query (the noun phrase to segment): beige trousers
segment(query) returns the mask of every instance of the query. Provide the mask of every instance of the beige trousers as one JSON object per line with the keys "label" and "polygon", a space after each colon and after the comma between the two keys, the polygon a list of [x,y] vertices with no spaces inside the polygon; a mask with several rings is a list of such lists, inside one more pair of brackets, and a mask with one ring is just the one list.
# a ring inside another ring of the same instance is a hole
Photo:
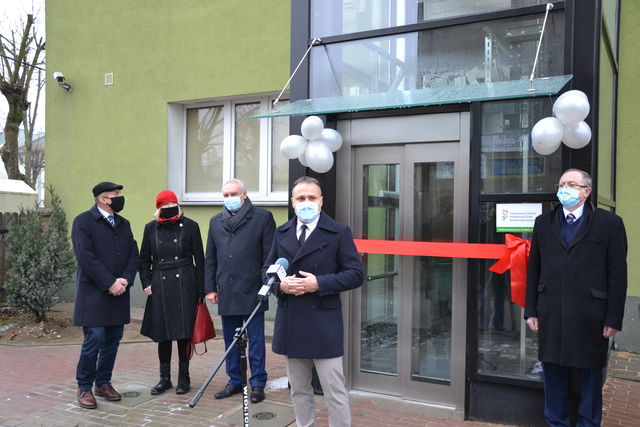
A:
{"label": "beige trousers", "polygon": [[320,380],[328,410],[329,426],[334,427],[347,427],[351,425],[351,416],[349,404],[349,397],[345,385],[343,370],[342,357],[327,359],[307,359],[289,358],[285,356],[285,364],[291,388],[291,396],[298,427],[315,427],[316,415],[315,400],[311,384],[312,368],[314,364]]}

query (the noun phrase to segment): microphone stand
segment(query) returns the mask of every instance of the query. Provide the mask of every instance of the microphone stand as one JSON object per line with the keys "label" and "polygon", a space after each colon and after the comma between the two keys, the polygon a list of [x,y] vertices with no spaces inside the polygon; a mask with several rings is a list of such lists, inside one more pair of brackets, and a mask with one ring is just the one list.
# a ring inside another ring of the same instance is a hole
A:
{"label": "microphone stand", "polygon": [[188,405],[190,408],[194,408],[204,393],[205,390],[223,364],[234,347],[238,346],[241,357],[241,374],[242,380],[241,385],[243,392],[243,426],[249,427],[249,417],[247,377],[247,358],[246,354],[247,340],[247,327],[255,316],[262,305],[268,298],[271,293],[271,288],[269,291],[264,298],[260,300],[247,320],[242,327],[235,330],[234,340],[233,340],[212,372],[194,396]]}

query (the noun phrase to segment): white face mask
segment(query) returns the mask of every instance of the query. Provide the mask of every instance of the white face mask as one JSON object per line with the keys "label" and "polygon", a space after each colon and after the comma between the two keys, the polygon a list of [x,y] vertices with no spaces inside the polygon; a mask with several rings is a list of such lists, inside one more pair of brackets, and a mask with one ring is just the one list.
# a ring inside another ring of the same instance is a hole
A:
{"label": "white face mask", "polygon": [[308,202],[302,202],[296,203],[295,208],[295,212],[297,216],[302,222],[307,223],[313,222],[320,214],[320,209],[318,203],[314,202],[306,201]]}

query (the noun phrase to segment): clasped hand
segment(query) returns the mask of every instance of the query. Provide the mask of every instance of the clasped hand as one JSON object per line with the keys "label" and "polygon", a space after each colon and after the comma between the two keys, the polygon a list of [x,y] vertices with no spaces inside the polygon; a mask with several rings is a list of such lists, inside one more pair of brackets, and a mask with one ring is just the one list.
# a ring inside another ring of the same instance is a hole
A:
{"label": "clasped hand", "polygon": [[108,292],[110,295],[117,296],[121,295],[126,291],[128,284],[128,280],[123,278],[117,278],[110,288],[109,287]]}
{"label": "clasped hand", "polygon": [[294,275],[288,276],[280,283],[280,292],[296,296],[302,295],[306,293],[310,293],[317,292],[319,288],[317,280],[315,275],[303,271],[299,271],[299,274],[304,277],[298,277]]}

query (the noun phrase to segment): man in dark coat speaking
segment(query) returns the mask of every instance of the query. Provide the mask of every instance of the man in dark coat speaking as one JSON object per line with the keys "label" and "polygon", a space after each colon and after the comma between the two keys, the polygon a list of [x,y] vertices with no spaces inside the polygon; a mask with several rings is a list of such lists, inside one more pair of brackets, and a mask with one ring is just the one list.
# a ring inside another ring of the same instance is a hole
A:
{"label": "man in dark coat speaking", "polygon": [[[218,304],[218,312],[221,316],[226,349],[232,343],[236,328],[241,327],[258,304],[258,292],[262,285],[261,268],[265,261],[271,245],[275,228],[275,222],[270,211],[252,205],[243,182],[237,179],[232,179],[225,183],[222,188],[224,203],[223,211],[212,218],[209,227],[205,260],[205,282],[204,287],[207,299],[213,304]],[[250,399],[252,403],[257,403],[265,399],[264,388],[267,380],[264,326],[264,313],[268,308],[266,301],[247,328],[248,344],[248,356],[251,373],[250,379],[251,391]],[[224,389],[215,394],[216,399],[227,398],[242,391],[241,382],[240,350],[236,348],[230,352],[225,363],[229,380]]]}
{"label": "man in dark coat speaking", "polygon": [[539,334],[539,360],[543,363],[545,402],[544,416],[548,424],[554,426],[570,426],[566,404],[569,386],[570,369],[575,371],[580,383],[580,402],[578,410],[578,426],[599,426],[602,414],[603,368],[606,364],[609,339],[621,330],[627,286],[627,242],[625,229],[622,219],[613,213],[592,206],[586,202],[592,190],[591,178],[587,172],[570,168],[560,178],[557,196],[562,205],[552,211],[539,216],[535,223],[528,267],[525,317],[530,328]]}
{"label": "man in dark coat speaking", "polygon": [[294,181],[291,200],[297,216],[277,229],[272,247],[263,271],[281,257],[289,261],[287,276],[280,284],[276,293],[278,302],[272,346],[275,353],[284,355],[297,425],[302,426],[315,426],[315,404],[311,383],[313,366],[315,365],[326,398],[330,427],[349,426],[351,422],[348,394],[344,382],[342,358],[343,354],[343,324],[340,293],[361,286],[364,278],[363,268],[349,228],[321,212],[323,199],[319,182],[313,178],[304,176]]}
{"label": "man in dark coat speaking", "polygon": [[124,325],[130,322],[129,288],[133,283],[137,269],[138,251],[129,222],[117,213],[124,208],[124,198],[121,194],[122,186],[109,182],[101,182],[92,188],[95,204],[92,208],[76,217],[72,227],[72,241],[77,263],[76,291],[73,318],[74,325],[83,327],[84,338],[76,374],[78,386],[78,401],[81,407],[92,409],[98,407],[91,389],[95,382],[95,395],[114,401],[120,400],[121,396],[111,385],[112,372],[119,344],[123,334]]}

